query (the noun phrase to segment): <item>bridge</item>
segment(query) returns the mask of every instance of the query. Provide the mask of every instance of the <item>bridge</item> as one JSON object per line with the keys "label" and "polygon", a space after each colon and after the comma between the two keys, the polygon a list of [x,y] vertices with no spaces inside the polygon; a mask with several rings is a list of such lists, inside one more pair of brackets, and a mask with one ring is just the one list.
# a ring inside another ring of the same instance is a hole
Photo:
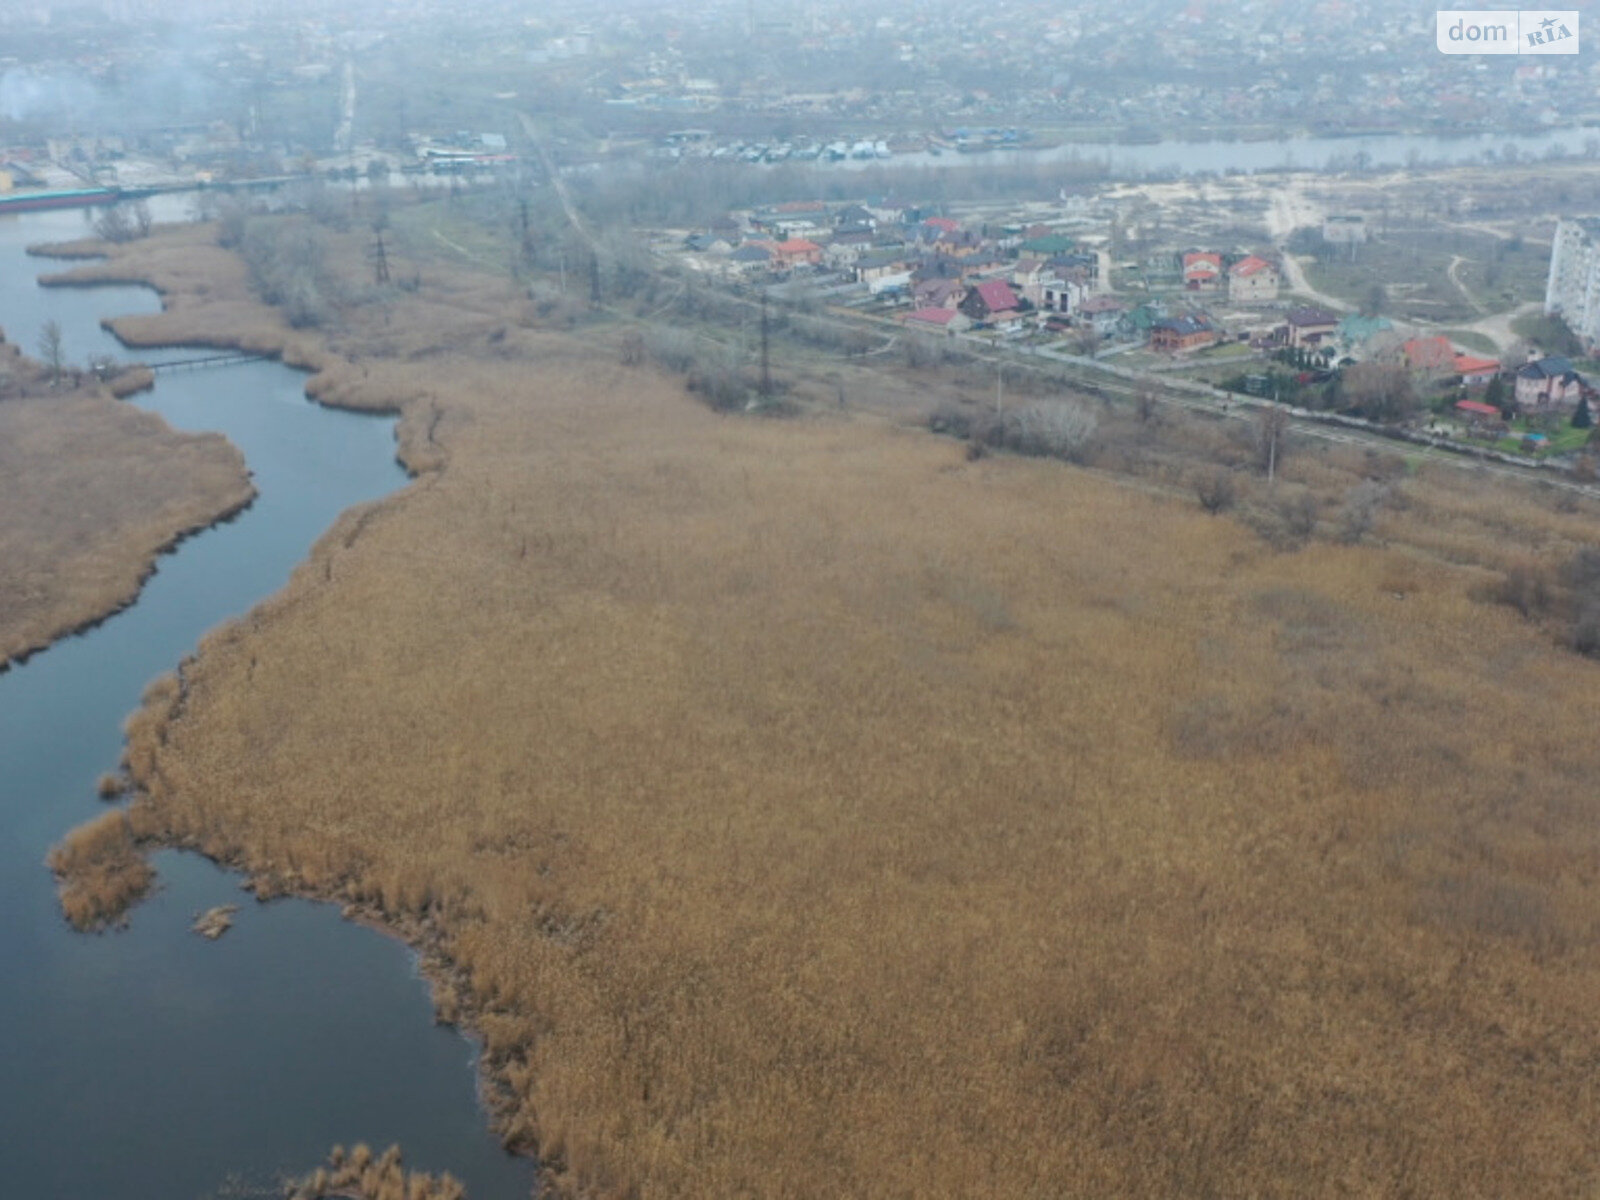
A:
{"label": "bridge", "polygon": [[230,353],[220,353],[184,359],[145,364],[153,372],[157,374],[170,371],[217,368],[267,360],[269,356],[260,354]]}

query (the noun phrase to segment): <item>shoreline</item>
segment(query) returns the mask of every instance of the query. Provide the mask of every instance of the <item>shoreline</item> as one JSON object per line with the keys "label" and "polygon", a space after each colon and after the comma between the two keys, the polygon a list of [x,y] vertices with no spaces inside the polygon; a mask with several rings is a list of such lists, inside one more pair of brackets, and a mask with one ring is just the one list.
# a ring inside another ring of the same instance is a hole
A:
{"label": "shoreline", "polygon": [[29,645],[0,661],[0,675],[23,664],[61,641],[87,634],[136,604],[147,583],[159,571],[160,559],[177,551],[184,542],[209,530],[229,524],[252,507],[259,494],[252,483],[249,487],[249,495],[218,512],[216,516],[179,529],[150,553],[144,568],[130,589],[110,607],[93,616],[62,627],[44,640]]}
{"label": "shoreline", "polygon": [[[133,606],[159,568],[160,558],[173,553],[189,538],[231,522],[252,506],[258,495],[243,455],[223,437],[221,441],[239,459],[243,492],[206,515],[175,528],[144,552],[136,576],[92,613],[56,623],[37,636],[0,656],[0,674],[23,664],[62,640],[85,634]],[[117,403],[154,386],[154,373],[146,369],[131,369],[107,381],[53,394],[49,399],[104,398]],[[26,253],[33,257],[106,258],[103,245],[88,240],[62,244],[60,254],[51,253],[47,243],[26,247]],[[194,444],[217,435],[189,433],[172,428],[159,414],[137,409],[145,419],[155,422],[166,436],[182,444]],[[147,280],[107,280],[83,281],[80,286],[151,286]],[[20,361],[41,376],[46,370],[45,366],[22,355]],[[107,320],[101,320],[102,327],[111,328]],[[39,284],[50,286],[42,276]],[[17,402],[31,398],[24,394]]]}
{"label": "shoreline", "polygon": [[[148,801],[147,784],[124,751],[123,767],[127,782],[117,808],[132,824],[134,849],[146,862],[150,853],[166,849],[196,853],[240,878],[240,886],[263,905],[283,895],[337,906],[343,918],[403,944],[415,955],[416,974],[427,986],[435,1024],[452,1027],[476,1048],[475,1091],[485,1122],[507,1153],[530,1160],[542,1175],[537,1147],[512,1127],[517,1102],[480,1019],[485,1013],[469,986],[466,970],[444,953],[444,933],[433,921],[388,914],[380,903],[353,899],[333,886],[317,887],[251,866],[243,853],[218,854],[191,837],[158,835],[140,830],[141,804]],[[306,375],[303,393],[308,401],[333,410],[395,419],[396,457],[413,484],[425,475],[442,473],[446,459],[432,436],[442,416],[433,399],[426,400],[427,427],[407,433],[410,406],[403,400],[384,404],[354,402],[331,394],[339,387],[337,364],[307,339],[253,337],[244,331],[170,331],[128,324],[152,325],[174,316],[167,304],[174,292],[150,267],[121,270],[119,246],[85,240],[58,246],[43,242],[27,248],[29,255],[100,261],[39,278],[40,286],[92,288],[102,286],[148,287],[162,297],[162,313],[103,318],[100,324],[130,349],[207,348],[260,354]],[[336,540],[347,549],[371,515],[408,491],[405,485],[386,496],[342,512],[296,567],[296,573],[315,563],[324,546]],[[176,535],[163,552],[174,550],[183,539],[239,516],[259,495],[252,485],[250,497],[209,524]],[[118,606],[60,637],[86,632],[137,602],[144,580],[158,568],[154,559],[140,586]],[[183,671],[203,649],[203,644],[174,668],[177,683],[167,718],[176,715],[187,695]],[[262,598],[236,620],[242,622],[283,596],[292,582]],[[131,716],[143,716],[151,700],[148,696]],[[131,897],[125,912],[137,906],[147,893]]]}

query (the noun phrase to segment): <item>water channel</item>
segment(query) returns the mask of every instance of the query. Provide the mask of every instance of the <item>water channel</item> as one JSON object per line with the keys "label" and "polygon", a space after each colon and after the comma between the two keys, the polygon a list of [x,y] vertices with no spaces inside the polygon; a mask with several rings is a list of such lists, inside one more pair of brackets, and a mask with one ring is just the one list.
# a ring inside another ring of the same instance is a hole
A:
{"label": "water channel", "polygon": [[[119,761],[122,722],[151,678],[175,666],[208,629],[275,592],[341,510],[405,485],[393,455],[393,421],[323,409],[303,399],[303,377],[274,362],[171,374],[135,401],[183,430],[218,430],[243,451],[260,495],[235,521],[190,538],[162,560],[134,606],[82,636],[67,639],[0,676],[0,1173],[5,1195],[74,1200],[173,1200],[265,1194],[279,1176],[315,1168],[334,1143],[402,1144],[409,1167],[457,1175],[475,1200],[527,1198],[535,1186],[532,1166],[501,1151],[477,1102],[473,1045],[458,1032],[433,1025],[427,991],[405,946],[341,919],[333,906],[290,900],[258,905],[240,892],[237,878],[193,854],[158,854],[160,890],[134,910],[128,929],[97,936],[73,934],[61,917],[43,856],[70,827],[100,811],[94,780]],[[133,357],[97,326],[101,316],[159,310],[157,296],[138,288],[39,289],[34,278],[55,265],[24,256],[26,244],[83,236],[82,212],[0,216],[0,328],[30,352],[46,319],[59,321],[69,362],[104,353]],[[188,931],[193,914],[213,905],[242,902],[233,931],[213,944]],[[174,350],[136,355],[147,362],[186,355]]]}
{"label": "water channel", "polygon": [[1074,164],[1102,166],[1111,178],[1237,173],[1394,168],[1409,166],[1457,166],[1595,155],[1600,149],[1600,128],[1547,127],[1516,134],[1497,133],[1450,136],[1431,134],[1383,133],[1337,137],[1311,136],[1250,141],[1238,139],[1172,140],[1147,143],[1066,143],[1040,148],[1026,146],[969,154],[952,151],[907,153],[887,159],[849,159],[814,164],[818,170],[921,167],[928,168],[994,167],[1021,168]]}

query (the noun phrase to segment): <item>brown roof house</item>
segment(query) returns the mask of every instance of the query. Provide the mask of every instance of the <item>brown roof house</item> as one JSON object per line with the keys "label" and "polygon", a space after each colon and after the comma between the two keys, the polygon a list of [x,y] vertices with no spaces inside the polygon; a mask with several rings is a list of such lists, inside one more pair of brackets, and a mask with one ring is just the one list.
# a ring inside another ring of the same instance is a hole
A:
{"label": "brown roof house", "polygon": [[911,290],[913,303],[919,307],[928,308],[953,309],[958,308],[966,293],[966,286],[960,278],[944,276],[914,280]]}
{"label": "brown roof house", "polygon": [[1324,309],[1306,306],[1291,309],[1287,317],[1286,339],[1288,346],[1300,348],[1314,348],[1329,340],[1338,328],[1339,320],[1336,315]]}
{"label": "brown roof house", "polygon": [[1203,317],[1185,315],[1157,321],[1152,325],[1149,344],[1151,349],[1171,353],[1187,352],[1209,346],[1220,340],[1221,335],[1215,326]]}

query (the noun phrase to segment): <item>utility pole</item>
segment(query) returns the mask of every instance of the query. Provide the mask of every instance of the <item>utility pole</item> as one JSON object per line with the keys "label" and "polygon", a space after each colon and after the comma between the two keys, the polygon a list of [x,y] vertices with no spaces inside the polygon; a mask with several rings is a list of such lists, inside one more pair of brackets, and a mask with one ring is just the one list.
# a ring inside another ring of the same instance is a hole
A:
{"label": "utility pole", "polygon": [[995,412],[997,416],[1001,415],[1003,410],[1004,387],[1003,383],[1004,377],[1004,364],[997,362],[997,372],[996,391]]}

